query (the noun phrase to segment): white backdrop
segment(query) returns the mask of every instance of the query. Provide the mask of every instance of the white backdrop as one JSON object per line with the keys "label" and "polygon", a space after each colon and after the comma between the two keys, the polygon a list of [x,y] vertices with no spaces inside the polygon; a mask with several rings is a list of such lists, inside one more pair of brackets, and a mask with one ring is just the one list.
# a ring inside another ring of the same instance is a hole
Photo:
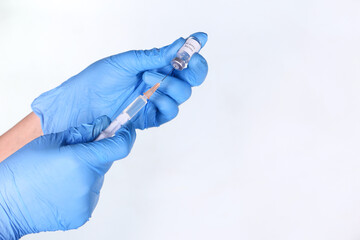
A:
{"label": "white backdrop", "polygon": [[[127,50],[160,47],[197,31],[203,31],[209,34],[208,44],[202,52],[209,62],[209,73],[205,84],[194,90],[192,98],[181,107],[179,115],[175,120],[159,128],[139,132],[135,145],[129,157],[115,164],[106,176],[99,203],[90,221],[80,229],[64,232],[43,233],[24,237],[24,239],[121,239],[126,240],[147,239],[166,240],[170,239],[303,240],[360,240],[360,154],[359,147],[360,123],[360,1],[352,0],[273,0],[172,1],[160,0],[129,0],[125,1],[107,0],[31,0],[0,0],[0,135],[29,113],[31,101],[41,93],[56,86],[100,58]],[[145,158],[150,150],[152,157]]]}

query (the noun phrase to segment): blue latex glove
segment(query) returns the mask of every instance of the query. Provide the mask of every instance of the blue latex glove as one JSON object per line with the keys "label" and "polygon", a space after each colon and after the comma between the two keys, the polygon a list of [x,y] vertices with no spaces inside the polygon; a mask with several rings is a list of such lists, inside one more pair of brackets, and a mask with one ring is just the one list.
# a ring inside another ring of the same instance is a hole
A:
{"label": "blue latex glove", "polygon": [[[180,38],[170,45],[159,49],[131,51],[108,57],[98,61],[88,67],[56,88],[41,95],[32,103],[32,109],[41,118],[43,133],[49,133],[58,132],[83,123],[91,122],[96,118],[103,115],[109,116],[113,120],[130,103],[137,97],[163,78],[172,68],[170,63],[179,49],[184,43],[186,39]],[[174,118],[178,112],[178,105],[187,100],[191,94],[191,87],[199,85],[203,82],[207,74],[208,68],[206,60],[199,54],[194,54],[187,69],[180,71],[176,71],[164,81],[160,88],[151,98],[146,106],[133,120],[135,128],[142,129],[160,125]],[[205,33],[196,33],[192,35],[199,39],[203,47],[208,37]]]}
{"label": "blue latex glove", "polygon": [[104,178],[104,174],[108,171],[113,161],[123,158],[129,153],[135,139],[135,129],[130,125],[121,128],[114,137],[91,143],[110,122],[108,117],[104,116],[97,119],[92,126],[88,124],[59,133],[45,135],[34,140],[2,162],[0,164],[0,239],[17,239],[24,235],[44,231],[67,230],[80,227],[89,219],[97,203]]}

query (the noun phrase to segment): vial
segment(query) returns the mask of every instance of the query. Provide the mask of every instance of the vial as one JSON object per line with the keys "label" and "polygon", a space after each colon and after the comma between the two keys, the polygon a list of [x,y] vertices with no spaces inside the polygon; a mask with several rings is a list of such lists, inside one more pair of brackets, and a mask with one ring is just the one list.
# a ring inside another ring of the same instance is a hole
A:
{"label": "vial", "polygon": [[199,40],[197,38],[193,37],[189,37],[184,44],[179,50],[177,53],[176,57],[171,61],[171,65],[177,70],[182,70],[187,67],[188,64],[190,60],[194,53],[198,52],[201,48],[201,44]]}

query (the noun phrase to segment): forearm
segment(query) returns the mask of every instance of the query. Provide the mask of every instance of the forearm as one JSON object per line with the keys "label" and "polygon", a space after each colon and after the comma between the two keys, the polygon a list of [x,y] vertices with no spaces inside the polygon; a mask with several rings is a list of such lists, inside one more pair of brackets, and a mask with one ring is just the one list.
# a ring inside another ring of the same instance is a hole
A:
{"label": "forearm", "polygon": [[39,117],[37,117],[35,113],[32,112],[23,119],[12,128],[5,133],[0,137],[0,162],[8,157],[28,143],[34,139],[42,135],[43,133],[41,127],[41,123]]}

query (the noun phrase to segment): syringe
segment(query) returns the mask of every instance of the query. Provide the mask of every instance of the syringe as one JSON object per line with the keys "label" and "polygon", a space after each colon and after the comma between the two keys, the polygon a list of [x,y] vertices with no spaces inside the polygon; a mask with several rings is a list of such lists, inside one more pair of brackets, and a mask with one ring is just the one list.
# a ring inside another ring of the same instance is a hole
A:
{"label": "syringe", "polygon": [[172,74],[175,69],[180,71],[186,68],[191,58],[194,53],[199,51],[201,47],[200,41],[194,37],[190,37],[180,49],[177,53],[176,57],[172,60],[171,64],[173,67],[171,71],[158,83],[157,83],[151,88],[142,95],[138,96],[129,106],[125,108],[121,114],[117,116],[105,130],[101,132],[99,136],[94,141],[98,141],[105,138],[113,137],[118,130],[127,122],[131,119],[147,104],[148,100],[152,95],[160,86],[160,84],[164,81],[166,77]]}
{"label": "syringe", "polygon": [[121,114],[117,116],[115,120],[111,122],[111,124],[103,131],[100,134],[94,141],[98,141],[105,138],[113,137],[115,134],[121,127],[123,125],[131,119],[147,104],[148,100],[155,91],[159,88],[160,84],[161,83],[157,83],[151,88],[142,95],[138,96],[127,108],[125,108]]}

